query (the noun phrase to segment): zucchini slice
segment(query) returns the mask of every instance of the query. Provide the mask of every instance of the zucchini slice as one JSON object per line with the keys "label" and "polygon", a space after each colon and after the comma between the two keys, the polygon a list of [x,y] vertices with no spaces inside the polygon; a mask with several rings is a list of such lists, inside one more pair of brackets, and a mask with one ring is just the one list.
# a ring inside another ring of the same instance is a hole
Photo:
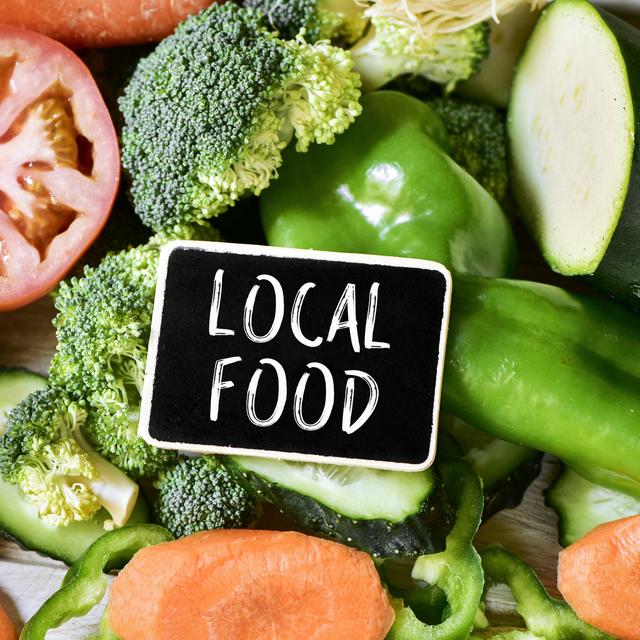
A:
{"label": "zucchini slice", "polygon": [[367,552],[376,557],[413,557],[443,550],[446,537],[455,521],[455,511],[450,503],[437,470],[429,469],[423,472],[400,472],[321,464],[292,462],[248,457],[235,456],[225,459],[225,464],[244,486],[257,497],[271,503],[286,515],[294,519],[309,532],[325,536]]}
{"label": "zucchini slice", "polygon": [[514,195],[525,221],[551,268],[565,275],[593,275],[588,281],[633,306],[640,307],[640,163],[637,131],[640,125],[640,31],[584,0],[556,0],[543,13],[526,45],[515,75],[509,109],[508,126],[511,147]]}
{"label": "zucchini slice", "polygon": [[[25,549],[32,550],[69,564],[75,562],[94,541],[106,532],[102,523],[109,517],[104,508],[90,521],[72,523],[67,527],[53,527],[38,517],[37,507],[26,501],[19,487],[6,482],[0,478],[0,536],[13,540]],[[4,431],[8,412],[28,395],[34,391],[45,388],[47,384],[46,378],[26,369],[0,367],[0,434]],[[140,495],[128,522],[130,524],[150,522],[151,512],[148,502]]]}
{"label": "zucchini slice", "polygon": [[559,541],[562,546],[568,546],[601,524],[629,516],[640,514],[640,500],[631,496],[595,484],[584,478],[566,466],[555,481],[545,492],[545,503],[555,510],[558,516]]}

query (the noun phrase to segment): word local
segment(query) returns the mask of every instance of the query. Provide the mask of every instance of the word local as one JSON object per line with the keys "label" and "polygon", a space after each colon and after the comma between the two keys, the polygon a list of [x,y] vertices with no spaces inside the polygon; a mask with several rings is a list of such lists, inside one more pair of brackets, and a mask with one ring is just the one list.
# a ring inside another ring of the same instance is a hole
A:
{"label": "word local", "polygon": [[[246,338],[255,343],[266,343],[274,339],[280,330],[284,320],[285,308],[285,298],[282,286],[276,278],[266,273],[256,276],[257,283],[251,289],[245,301],[243,315],[243,327]],[[348,434],[352,434],[364,425],[374,412],[379,398],[379,388],[374,378],[366,372],[354,368],[343,371],[347,377],[342,412],[342,430]],[[310,422],[304,418],[302,408],[310,372],[305,372],[300,378],[296,386],[293,402],[293,416],[297,426],[306,431],[316,431],[325,426],[333,410],[335,398],[334,380],[330,370],[323,363],[313,361],[306,365],[309,370],[318,370],[324,379],[325,397],[323,409],[317,420]],[[258,364],[271,367],[276,374],[278,389],[277,400],[272,414],[265,419],[256,415],[255,401],[263,369],[259,366],[252,375],[246,392],[246,410],[248,419],[257,427],[269,427],[280,420],[286,404],[288,389],[286,372],[281,363],[272,358],[261,358]],[[340,330],[348,330],[353,351],[358,354],[361,350],[356,311],[356,284],[347,283],[333,313],[325,341],[331,343]],[[313,282],[306,282],[296,292],[290,314],[290,323],[292,332],[298,342],[306,348],[317,348],[325,339],[319,335],[311,338],[304,335],[300,323],[302,309],[307,293],[317,285]],[[240,356],[220,358],[215,362],[211,390],[210,419],[215,422],[218,418],[222,391],[236,386],[232,380],[224,379],[226,368],[242,360]],[[272,322],[268,331],[262,335],[256,334],[253,323],[256,300],[261,287],[263,282],[270,287],[275,302]],[[379,283],[374,281],[369,290],[363,342],[363,349],[390,349],[390,343],[373,340],[378,303]],[[219,268],[215,273],[209,319],[209,335],[219,337],[235,335],[235,330],[219,327],[224,270]],[[352,419],[356,379],[364,381],[368,387],[369,395],[365,408],[357,419]]]}

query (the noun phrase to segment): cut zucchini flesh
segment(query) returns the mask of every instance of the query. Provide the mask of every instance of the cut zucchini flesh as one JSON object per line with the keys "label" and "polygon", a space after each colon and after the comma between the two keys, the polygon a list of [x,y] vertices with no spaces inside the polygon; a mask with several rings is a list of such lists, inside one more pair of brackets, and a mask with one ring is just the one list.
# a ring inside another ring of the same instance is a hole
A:
{"label": "cut zucchini flesh", "polygon": [[640,514],[640,499],[597,485],[584,478],[569,467],[565,467],[554,483],[545,491],[545,503],[555,510],[558,515],[559,539],[561,546],[571,545],[594,528],[607,522],[634,515]]}
{"label": "cut zucchini flesh", "polygon": [[414,557],[443,550],[446,538],[455,520],[455,514],[437,470],[430,469],[419,473],[389,471],[308,463],[301,463],[236,456],[224,460],[225,464],[243,486],[259,498],[272,504],[310,533],[327,537],[364,551],[376,557]]}
{"label": "cut zucchini flesh", "polygon": [[37,390],[45,388],[47,384],[46,378],[29,370],[20,368],[10,368],[0,367],[0,435],[5,431],[9,411],[24,398],[31,393]]}
{"label": "cut zucchini flesh", "polygon": [[631,177],[634,148],[634,108],[627,67],[628,52],[623,50],[607,19],[586,0],[556,0],[541,16],[528,42],[515,74],[509,110],[508,127],[511,145],[514,193],[522,214],[550,266],[555,270],[566,275],[593,274],[602,261],[623,212]]}

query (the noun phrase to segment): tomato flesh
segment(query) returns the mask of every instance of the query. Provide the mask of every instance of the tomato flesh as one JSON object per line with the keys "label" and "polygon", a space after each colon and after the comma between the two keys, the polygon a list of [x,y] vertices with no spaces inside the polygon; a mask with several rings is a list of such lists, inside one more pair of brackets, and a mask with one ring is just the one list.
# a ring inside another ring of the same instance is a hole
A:
{"label": "tomato flesh", "polygon": [[106,106],[90,73],[81,61],[66,47],[42,35],[8,27],[0,27],[0,311],[20,307],[46,294],[64,277],[92,242],[105,224],[117,192],[120,174],[117,137]]}

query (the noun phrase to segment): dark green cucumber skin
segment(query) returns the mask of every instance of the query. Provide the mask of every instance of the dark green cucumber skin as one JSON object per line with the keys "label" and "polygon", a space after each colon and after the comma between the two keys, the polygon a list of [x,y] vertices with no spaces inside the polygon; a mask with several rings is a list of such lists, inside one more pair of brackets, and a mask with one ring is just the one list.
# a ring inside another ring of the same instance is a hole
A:
{"label": "dark green cucumber skin", "polygon": [[603,10],[597,9],[615,36],[625,61],[634,109],[634,123],[636,135],[628,188],[621,215],[605,254],[594,274],[585,278],[588,283],[634,309],[640,312],[640,31],[627,23]]}
{"label": "dark green cucumber skin", "polygon": [[539,451],[537,454],[526,460],[509,475],[499,481],[490,489],[484,490],[484,500],[483,521],[486,521],[503,509],[514,508],[520,504],[527,489],[540,473],[543,454]]}
{"label": "dark green cucumber skin", "polygon": [[415,557],[444,550],[446,538],[455,520],[455,511],[449,500],[438,472],[434,469],[434,487],[428,498],[422,503],[418,512],[397,523],[392,523],[382,519],[366,520],[354,520],[340,514],[312,498],[268,481],[258,474],[242,468],[227,457],[224,462],[228,469],[247,490],[261,500],[271,503],[282,513],[292,518],[309,533],[322,536],[368,553],[374,557],[386,558],[393,557]]}

